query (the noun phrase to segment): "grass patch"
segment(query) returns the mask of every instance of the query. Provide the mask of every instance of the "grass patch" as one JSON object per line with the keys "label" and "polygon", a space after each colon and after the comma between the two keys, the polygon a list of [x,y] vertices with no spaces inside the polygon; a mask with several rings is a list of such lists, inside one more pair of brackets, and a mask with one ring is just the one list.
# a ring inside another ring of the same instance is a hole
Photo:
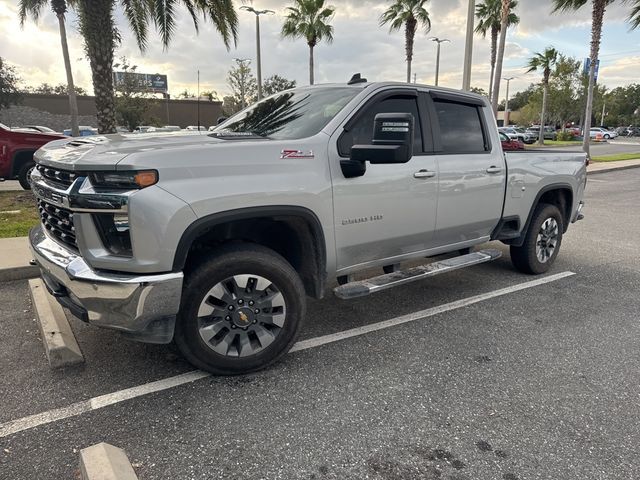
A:
{"label": "grass patch", "polygon": [[640,153],[623,153],[621,154],[610,155],[598,156],[592,157],[591,160],[597,162],[612,162],[625,160],[629,160],[640,159]]}
{"label": "grass patch", "polygon": [[31,191],[9,191],[7,192],[0,192],[0,238],[5,238],[26,236],[31,227],[39,223],[40,219],[37,211],[35,199]]}
{"label": "grass patch", "polygon": [[[581,145],[582,141],[580,140],[578,141],[574,140],[570,141],[552,140],[545,140],[543,146],[557,147],[560,146],[574,146]],[[535,143],[525,146],[531,148],[538,148],[542,147],[535,142]]]}

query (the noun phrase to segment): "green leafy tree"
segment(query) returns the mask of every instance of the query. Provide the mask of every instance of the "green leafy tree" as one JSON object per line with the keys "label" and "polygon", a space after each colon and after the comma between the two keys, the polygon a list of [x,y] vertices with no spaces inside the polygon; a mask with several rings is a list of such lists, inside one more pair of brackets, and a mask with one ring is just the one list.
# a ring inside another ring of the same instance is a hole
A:
{"label": "green leafy tree", "polygon": [[202,97],[206,98],[210,101],[219,101],[219,97],[217,92],[213,90],[207,90],[209,91],[204,91],[200,93],[200,97]]}
{"label": "green leafy tree", "polygon": [[20,103],[22,99],[22,95],[18,88],[18,84],[20,80],[16,73],[15,68],[10,66],[4,62],[4,60],[0,56],[0,110],[16,104]]}
{"label": "green leafy tree", "polygon": [[192,92],[185,88],[183,91],[178,94],[178,98],[181,99],[194,99],[196,98],[196,94]]}
{"label": "green leafy tree", "polygon": [[225,97],[224,103],[224,111],[227,116],[234,114],[255,102],[257,95],[257,81],[251,70],[249,60],[236,59],[235,64],[229,71],[227,77],[227,83],[231,91],[231,95]]}
{"label": "green leafy tree", "polygon": [[407,65],[407,71],[406,82],[411,83],[411,72],[415,35],[418,29],[424,29],[425,32],[429,32],[431,28],[431,23],[428,11],[424,6],[428,0],[395,0],[393,4],[381,14],[379,22],[381,26],[389,24],[390,32],[397,31],[404,27],[405,31],[405,50]]}
{"label": "green leafy tree", "polygon": [[[37,94],[60,95],[68,95],[68,88],[66,84],[51,85],[47,83],[43,83],[35,87],[27,88],[27,92]],[[74,90],[76,95],[87,95],[86,90],[80,87],[74,85]]]}
{"label": "green leafy tree", "polygon": [[[528,103],[531,96],[534,92],[536,88],[532,83],[527,89],[516,93],[510,96],[509,101],[509,105],[510,111],[518,111]],[[505,111],[505,100],[503,99],[498,106],[498,111]]]}
{"label": "green leafy tree", "polygon": [[74,6],[78,12],[80,31],[83,37],[85,50],[91,67],[98,121],[98,128],[101,133],[114,133],[116,124],[115,120],[114,91],[112,68],[115,48],[120,38],[114,19],[116,7],[120,5],[141,51],[145,50],[148,37],[148,26],[153,23],[160,35],[161,42],[165,49],[169,47],[173,35],[177,29],[178,8],[180,4],[186,8],[198,33],[201,17],[211,21],[227,48],[237,39],[237,13],[231,0],[74,0]]}
{"label": "green leafy tree", "polygon": [[494,114],[497,114],[497,109],[499,96],[500,84],[502,74],[506,37],[507,32],[509,25],[509,19],[512,12],[511,8],[512,0],[501,0],[500,21],[500,26],[495,70],[493,76],[492,96],[491,99]]}
{"label": "green leafy tree", "polygon": [[487,92],[482,88],[478,87],[471,87],[470,91],[473,93],[475,93],[484,96],[488,98],[489,96]]}
{"label": "green leafy tree", "polygon": [[65,16],[68,6],[74,3],[74,0],[20,0],[19,5],[19,16],[22,27],[30,15],[36,23],[44,6],[50,6],[57,18],[59,29],[67,82],[66,94],[68,94],[71,122],[71,131],[73,136],[79,136],[78,117],[78,110],[76,94],[69,55],[65,21]]}
{"label": "green leafy tree", "polygon": [[[488,97],[491,99],[497,52],[498,37],[501,29],[501,10],[502,4],[501,0],[484,0],[484,2],[476,5],[476,18],[479,20],[474,32],[481,34],[484,39],[489,33],[491,41],[491,55],[490,60],[491,68]],[[510,12],[507,19],[507,28],[519,24],[520,18],[513,11],[517,6],[518,1],[512,0],[509,6]]]}
{"label": "green leafy tree", "polygon": [[[594,98],[595,76],[595,68],[598,61],[605,10],[607,6],[615,2],[615,0],[553,0],[553,12],[560,12],[575,11],[580,9],[590,3],[592,11],[590,66],[588,77],[588,82],[585,115],[583,127],[583,132],[588,132],[591,126]],[[621,0],[621,3],[627,3],[631,4],[631,9],[628,20],[634,30],[640,25],[640,0]],[[588,155],[590,150],[589,141],[589,136],[585,134],[583,144],[584,150]]]}
{"label": "green leafy tree", "polygon": [[301,38],[305,39],[309,48],[309,74],[310,84],[314,85],[314,49],[320,41],[326,40],[330,44],[333,40],[333,27],[330,23],[334,16],[335,12],[335,7],[331,6],[325,6],[325,0],[294,0],[294,6],[287,8],[287,14],[281,32],[282,38]]}
{"label": "green leafy tree", "polygon": [[122,57],[119,63],[114,64],[114,67],[121,69],[122,73],[114,83],[115,91],[115,105],[116,119],[118,124],[126,126],[131,132],[143,123],[149,109],[150,101],[146,96],[146,87],[141,81],[139,76],[135,74],[137,69],[137,65],[131,65],[125,57]]}
{"label": "green leafy tree", "polygon": [[265,96],[269,96],[282,91],[297,87],[296,86],[296,81],[287,79],[276,74],[268,78],[264,81],[263,90]]}
{"label": "green leafy tree", "polygon": [[535,54],[528,62],[528,68],[527,72],[542,71],[543,77],[542,83],[543,87],[543,96],[541,113],[540,118],[540,129],[538,141],[540,145],[544,145],[544,129],[546,117],[546,110],[548,95],[550,75],[558,57],[558,51],[551,47],[547,47],[544,52]]}

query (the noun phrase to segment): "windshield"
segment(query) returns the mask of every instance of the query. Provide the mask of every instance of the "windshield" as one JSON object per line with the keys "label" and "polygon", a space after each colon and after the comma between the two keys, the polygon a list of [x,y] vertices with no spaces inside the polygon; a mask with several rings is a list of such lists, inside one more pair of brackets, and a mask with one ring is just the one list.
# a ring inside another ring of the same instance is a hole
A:
{"label": "windshield", "polygon": [[234,116],[215,128],[211,136],[223,138],[248,138],[256,136],[279,140],[291,140],[309,137],[319,133],[351,99],[355,97],[361,90],[353,87],[329,87],[319,88],[315,87],[283,92],[270,97],[254,105]]}

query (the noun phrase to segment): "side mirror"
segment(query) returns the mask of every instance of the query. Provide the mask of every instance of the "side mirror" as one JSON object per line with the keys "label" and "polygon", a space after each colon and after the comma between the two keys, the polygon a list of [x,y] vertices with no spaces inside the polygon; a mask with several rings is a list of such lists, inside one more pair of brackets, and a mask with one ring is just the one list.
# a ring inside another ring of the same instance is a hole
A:
{"label": "side mirror", "polygon": [[372,145],[354,145],[351,149],[351,159],[341,161],[342,171],[346,178],[350,178],[365,175],[367,160],[372,164],[387,164],[406,163],[413,157],[414,127],[414,116],[409,113],[380,113],[375,116]]}

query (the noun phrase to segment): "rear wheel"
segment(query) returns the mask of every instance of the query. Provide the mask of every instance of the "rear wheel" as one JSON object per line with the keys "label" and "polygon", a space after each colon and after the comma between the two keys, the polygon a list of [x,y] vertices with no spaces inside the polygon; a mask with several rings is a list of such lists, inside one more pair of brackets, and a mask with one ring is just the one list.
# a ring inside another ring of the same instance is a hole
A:
{"label": "rear wheel", "polygon": [[563,228],[563,217],[556,205],[544,204],[539,204],[534,212],[533,217],[522,246],[510,246],[510,254],[513,265],[522,272],[532,274],[539,274],[548,271],[558,254],[562,240]]}
{"label": "rear wheel", "polygon": [[288,351],[294,343],[305,312],[305,291],[298,274],[286,260],[275,252],[262,246],[245,244],[225,248],[207,257],[190,275],[185,284],[180,314],[176,326],[175,341],[183,355],[197,367],[215,374],[228,375],[247,373],[264,368],[276,361]]}

